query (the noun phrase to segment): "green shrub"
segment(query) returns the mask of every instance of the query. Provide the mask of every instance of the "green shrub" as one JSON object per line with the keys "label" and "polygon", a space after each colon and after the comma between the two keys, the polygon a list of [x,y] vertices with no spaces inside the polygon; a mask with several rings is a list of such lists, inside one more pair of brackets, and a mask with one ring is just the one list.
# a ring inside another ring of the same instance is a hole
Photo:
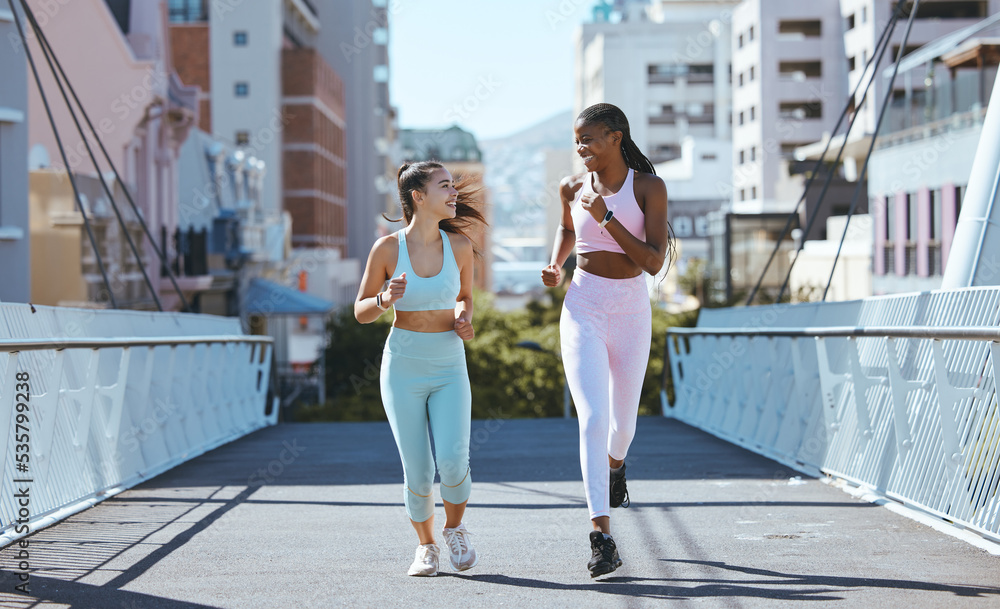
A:
{"label": "green shrub", "polygon": [[[532,301],[522,311],[502,312],[493,307],[492,295],[476,292],[474,317],[475,339],[466,342],[466,356],[473,396],[472,418],[522,418],[563,416],[563,370],[559,355],[559,320],[564,290],[550,288],[545,299]],[[384,343],[391,327],[391,315],[384,315],[373,324],[359,324],[353,317],[353,307],[346,307],[331,317],[328,324],[329,344],[326,350],[326,403],[299,407],[291,417],[297,421],[344,421],[385,420],[379,389],[379,371]],[[644,381],[639,411],[641,415],[659,414],[665,333],[668,327],[694,325],[698,312],[681,315],[670,315],[654,305],[652,322],[653,332],[649,364]],[[516,346],[523,342],[537,343],[543,351]]]}

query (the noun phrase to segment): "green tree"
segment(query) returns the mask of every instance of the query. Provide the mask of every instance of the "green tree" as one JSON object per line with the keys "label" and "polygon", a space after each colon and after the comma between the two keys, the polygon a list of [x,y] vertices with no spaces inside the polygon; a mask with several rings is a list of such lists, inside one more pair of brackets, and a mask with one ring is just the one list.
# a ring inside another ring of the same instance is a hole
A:
{"label": "green tree", "polygon": [[[531,302],[522,310],[504,313],[494,307],[491,295],[477,292],[474,321],[476,337],[466,343],[466,357],[473,394],[472,414],[474,418],[490,418],[556,417],[562,415],[564,374],[559,355],[559,317],[565,292],[560,287],[548,290],[545,298]],[[391,318],[388,314],[371,324],[360,324],[354,319],[352,307],[346,307],[333,316],[328,323],[329,345],[326,350],[326,375],[327,403],[300,407],[291,417],[297,421],[364,420],[385,420],[379,388],[379,373],[384,343],[391,327]],[[654,305],[652,345],[640,403],[640,414],[658,414],[660,410],[665,334],[669,326],[694,325],[698,312],[672,316]],[[528,341],[537,343],[544,351],[531,350],[517,345]],[[667,392],[672,391],[668,378]]]}

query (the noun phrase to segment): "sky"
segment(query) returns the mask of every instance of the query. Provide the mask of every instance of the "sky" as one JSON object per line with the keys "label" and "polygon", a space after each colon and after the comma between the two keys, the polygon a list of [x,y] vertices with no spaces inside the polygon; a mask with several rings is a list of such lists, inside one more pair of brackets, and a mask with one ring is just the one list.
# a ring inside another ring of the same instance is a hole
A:
{"label": "sky", "polygon": [[391,103],[399,109],[399,128],[439,128],[457,124],[473,132],[478,139],[492,139],[512,134],[573,107],[574,30],[581,22],[589,21],[595,0],[388,0],[390,15],[389,38]]}

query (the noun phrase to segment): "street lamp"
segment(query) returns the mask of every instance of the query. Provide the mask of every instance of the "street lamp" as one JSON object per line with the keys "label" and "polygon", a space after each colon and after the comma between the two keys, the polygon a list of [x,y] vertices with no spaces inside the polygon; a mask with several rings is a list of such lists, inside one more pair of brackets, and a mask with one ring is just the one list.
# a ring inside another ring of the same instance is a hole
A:
{"label": "street lamp", "polygon": [[[554,356],[561,362],[561,353],[557,351],[555,352],[545,349],[538,343],[534,341],[521,341],[514,346],[534,351],[548,354]],[[571,418],[570,412],[571,404],[571,397],[569,387],[565,377],[565,371],[564,369],[563,390],[564,405],[563,403],[564,418]]]}

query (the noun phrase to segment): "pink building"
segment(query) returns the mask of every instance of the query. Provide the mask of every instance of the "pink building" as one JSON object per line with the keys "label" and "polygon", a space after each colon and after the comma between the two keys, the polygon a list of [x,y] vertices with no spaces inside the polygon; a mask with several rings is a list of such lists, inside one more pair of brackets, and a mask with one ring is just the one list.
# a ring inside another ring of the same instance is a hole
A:
{"label": "pink building", "polygon": [[[165,236],[174,234],[178,218],[178,151],[198,119],[198,87],[183,87],[171,66],[165,2],[148,0],[108,4],[102,0],[76,0],[67,4],[28,0],[37,20],[63,67],[157,242],[170,255],[174,246]],[[37,39],[28,41],[66,151],[69,168],[74,174],[97,175],[51,73],[47,69]],[[29,84],[29,144],[34,168],[66,171],[36,85]],[[148,239],[141,244],[148,273],[161,298],[164,309],[177,309],[181,305],[168,279],[161,276],[160,265]],[[137,278],[121,276],[135,273],[112,257],[108,270],[116,296],[120,287]],[[87,293],[98,294],[104,287],[100,275],[84,271],[85,279],[93,285]],[[149,297],[122,305],[143,308],[153,305]],[[199,283],[197,278],[183,278],[182,288],[187,289]],[[110,171],[95,145],[102,174]],[[124,198],[115,198],[124,215],[129,208]],[[131,256],[127,245],[113,250]],[[88,214],[88,219],[99,206],[95,202]]]}

